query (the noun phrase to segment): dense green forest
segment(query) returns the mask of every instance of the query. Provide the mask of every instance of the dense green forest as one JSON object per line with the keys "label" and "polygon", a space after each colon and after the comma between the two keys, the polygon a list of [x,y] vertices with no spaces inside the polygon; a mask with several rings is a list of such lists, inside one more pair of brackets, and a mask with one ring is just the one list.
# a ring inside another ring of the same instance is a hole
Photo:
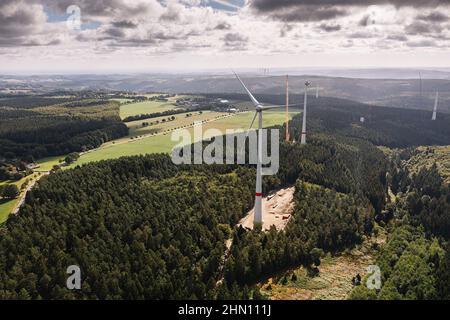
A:
{"label": "dense green forest", "polygon": [[119,138],[127,134],[129,129],[120,121],[118,103],[92,99],[73,101],[51,105],[43,104],[63,100],[65,99],[45,98],[34,98],[38,100],[25,107],[16,98],[14,106],[9,105],[7,100],[1,103],[6,105],[0,108],[0,159],[10,159],[19,158],[24,159],[32,157],[39,158],[83,151],[97,147],[106,141]]}
{"label": "dense green forest", "polygon": [[308,266],[319,266],[322,252],[337,252],[361,242],[363,235],[371,232],[375,213],[369,202],[346,194],[341,194],[329,189],[315,185],[308,184],[298,180],[295,193],[295,211],[291,221],[283,231],[277,232],[274,226],[268,233],[254,232],[247,232],[240,227],[235,232],[230,256],[225,269],[225,279],[230,283],[251,284],[263,278],[285,269],[302,264]]}
{"label": "dense green forest", "polygon": [[402,164],[411,154],[402,152],[395,155],[391,165],[390,173],[392,182],[392,188],[396,195],[395,202],[389,203],[387,207],[392,213],[392,220],[389,227],[392,231],[387,243],[382,249],[376,261],[382,273],[381,279],[382,287],[378,290],[369,290],[363,285],[356,286],[349,298],[356,299],[450,299],[450,248],[449,244],[450,236],[450,190],[449,185],[444,183],[435,164],[429,168],[423,168],[416,173],[410,174]]}
{"label": "dense green forest", "polygon": [[[155,155],[99,162],[44,178],[27,196],[26,204],[18,216],[9,218],[0,238],[1,292],[3,298],[206,298],[210,297],[243,298],[250,296],[245,285],[252,286],[254,277],[243,281],[229,275],[238,272],[235,265],[227,264],[225,284],[217,287],[218,267],[225,249],[225,240],[230,237],[237,222],[253,205],[255,169],[245,166],[175,166],[168,156]],[[384,169],[380,151],[373,149],[379,165],[370,169],[378,173],[372,183],[360,182],[351,188],[344,187],[365,176],[364,169],[369,167],[371,152],[348,145],[336,146],[336,140],[324,137],[312,138],[311,149],[291,144],[282,147],[280,175],[265,180],[265,189],[288,184],[300,177],[306,181],[321,183],[349,192],[361,186],[361,192],[355,195],[345,195],[329,189],[302,189],[299,181],[296,202],[312,204],[311,209],[322,208],[321,213],[297,211],[299,222],[311,215],[310,234],[315,240],[308,241],[300,234],[305,231],[303,224],[292,224],[286,237],[293,237],[292,246],[296,250],[278,264],[261,266],[261,272],[253,275],[258,277],[288,265],[318,263],[317,249],[338,251],[361,240],[362,233],[370,232],[375,211],[367,197],[372,197],[376,204],[383,199],[376,196],[384,190],[382,178]],[[78,264],[84,271],[82,292],[74,292],[64,289],[65,265]],[[306,175],[304,162],[318,161],[320,175]],[[292,171],[287,171],[289,154],[301,152],[302,156]],[[281,234],[265,241],[268,246],[278,250],[285,237]],[[344,161],[356,154],[361,163],[358,167]],[[317,228],[316,223],[329,219],[331,229]],[[243,235],[243,239],[261,236],[253,232]],[[331,202],[337,209],[331,212],[324,210]],[[247,244],[244,240],[233,245],[233,250]],[[336,175],[333,170],[344,170],[346,174]],[[331,218],[338,213],[342,219]],[[267,259],[279,259],[277,254]],[[323,202],[314,199],[321,195]]]}
{"label": "dense green forest", "polygon": [[[27,204],[18,216],[9,218],[6,228],[0,231],[0,298],[122,298],[131,299],[154,298],[164,299],[185,298],[206,298],[214,288],[217,269],[230,228],[252,204],[254,176],[249,169],[206,166],[179,167],[172,164],[170,158],[164,155],[128,158],[88,165],[82,168],[57,173],[49,179],[45,179],[27,197]],[[83,289],[77,293],[65,289],[66,267],[77,263],[83,271]]]}
{"label": "dense green forest", "polygon": [[[320,258],[324,252],[338,253],[361,242],[364,236],[371,233],[376,222],[392,229],[392,233],[378,260],[383,269],[383,288],[378,292],[366,292],[362,285],[355,288],[352,298],[441,298],[448,297],[450,257],[447,249],[450,193],[434,167],[413,174],[406,173],[400,158],[390,159],[375,145],[400,146],[417,144],[411,128],[419,128],[424,120],[410,116],[410,111],[393,109],[387,112],[395,121],[388,120],[383,114],[387,109],[324,99],[312,103],[309,115],[310,127],[307,146],[280,141],[280,169],[276,176],[264,177],[264,192],[286,186],[295,185],[295,209],[291,220],[283,231],[271,230],[267,232],[251,231],[235,227],[237,223],[253,205],[254,195],[255,171],[252,166],[218,165],[177,166],[173,164],[168,155],[153,155],[129,157],[89,164],[43,178],[27,196],[26,203],[18,215],[10,217],[0,232],[0,298],[43,299],[155,299],[260,298],[259,292],[253,285],[262,278],[294,266],[305,265],[312,273],[320,271]],[[65,287],[67,266],[77,264],[82,270],[82,290],[72,292]],[[430,126],[422,134],[423,143],[450,143],[443,125]],[[290,125],[292,136],[298,137],[301,117],[296,115]],[[231,237],[233,242],[222,273],[221,264],[226,250],[225,241]],[[386,203],[386,192],[389,185],[396,194],[396,201]],[[408,269],[417,273],[408,283]],[[359,120],[361,113],[369,119],[363,124]],[[83,112],[91,107],[75,107]],[[400,121],[402,114],[411,122]],[[53,112],[45,107],[40,112]]]}

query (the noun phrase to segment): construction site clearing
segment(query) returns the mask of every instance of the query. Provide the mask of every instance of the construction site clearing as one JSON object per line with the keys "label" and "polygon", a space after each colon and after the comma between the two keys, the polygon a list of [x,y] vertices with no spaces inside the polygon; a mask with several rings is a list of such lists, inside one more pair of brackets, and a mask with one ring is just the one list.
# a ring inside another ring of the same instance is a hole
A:
{"label": "construction site clearing", "polygon": [[[269,230],[272,225],[276,227],[277,230],[283,230],[291,218],[294,207],[293,197],[295,189],[293,186],[270,193],[267,197],[263,197],[262,201],[263,217],[263,221],[262,230],[266,231]],[[254,208],[249,211],[245,217],[240,220],[238,224],[247,229],[253,229],[254,212]]]}

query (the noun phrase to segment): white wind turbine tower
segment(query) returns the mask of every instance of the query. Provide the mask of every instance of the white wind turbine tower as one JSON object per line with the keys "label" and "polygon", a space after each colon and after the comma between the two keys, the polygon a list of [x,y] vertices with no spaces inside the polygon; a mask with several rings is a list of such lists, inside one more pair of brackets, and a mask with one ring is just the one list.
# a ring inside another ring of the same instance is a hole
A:
{"label": "white wind turbine tower", "polygon": [[306,144],[306,122],[307,104],[307,95],[308,87],[310,86],[310,82],[306,81],[305,84],[304,106],[303,111],[303,120],[301,134],[301,144],[304,145]]}
{"label": "white wind turbine tower", "polygon": [[319,87],[317,84],[316,89],[316,100],[319,96]]}
{"label": "white wind turbine tower", "polygon": [[[255,107],[255,113],[250,125],[249,130],[251,129],[256,118],[258,115],[258,124],[257,147],[257,159],[256,182],[255,202],[254,215],[254,229],[261,227],[262,228],[263,221],[262,200],[262,120],[263,120],[262,116],[263,110],[267,110],[275,108],[280,108],[285,107],[284,105],[278,106],[264,106],[260,103],[257,100],[251,93],[237,74],[233,71],[237,79],[239,80]],[[248,137],[248,130],[247,135]]]}
{"label": "white wind turbine tower", "polygon": [[439,97],[439,93],[438,91],[436,92],[435,101],[433,113],[432,118],[433,121],[437,120],[436,119],[437,113],[438,101]]}

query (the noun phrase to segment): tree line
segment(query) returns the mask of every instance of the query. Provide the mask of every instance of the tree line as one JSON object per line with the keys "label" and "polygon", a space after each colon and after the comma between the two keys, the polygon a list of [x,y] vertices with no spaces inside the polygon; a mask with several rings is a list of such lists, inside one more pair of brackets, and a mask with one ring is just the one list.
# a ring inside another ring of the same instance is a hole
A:
{"label": "tree line", "polygon": [[98,147],[104,142],[122,137],[128,134],[128,128],[121,121],[119,115],[119,107],[117,103],[91,100],[49,106],[26,109],[16,108],[14,117],[10,118],[11,111],[0,109],[0,159],[11,159],[32,157],[40,158],[59,155],[74,152],[79,152]]}

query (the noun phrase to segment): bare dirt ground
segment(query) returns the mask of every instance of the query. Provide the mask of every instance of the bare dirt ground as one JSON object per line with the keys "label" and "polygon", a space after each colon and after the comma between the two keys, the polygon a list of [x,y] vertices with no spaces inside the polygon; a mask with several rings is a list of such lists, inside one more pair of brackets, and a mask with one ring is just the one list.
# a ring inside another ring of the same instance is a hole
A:
{"label": "bare dirt ground", "polygon": [[[272,300],[341,300],[346,299],[353,288],[352,279],[358,274],[362,277],[366,274],[368,266],[374,263],[377,251],[375,248],[385,242],[386,234],[381,234],[377,237],[366,238],[362,245],[346,253],[341,254],[337,256],[328,256],[322,259],[321,265],[319,267],[319,274],[313,276],[309,274],[306,269],[302,267],[284,272],[274,277],[268,279],[260,284],[261,291],[269,296]],[[296,279],[291,278],[294,273]]]}
{"label": "bare dirt ground", "polygon": [[[269,230],[273,224],[277,230],[282,230],[287,224],[291,217],[294,207],[293,195],[295,190],[294,186],[274,192],[263,198],[262,202],[263,212],[263,230]],[[251,209],[246,216],[239,221],[238,225],[241,225],[245,228],[252,229],[253,227],[254,209]]]}

